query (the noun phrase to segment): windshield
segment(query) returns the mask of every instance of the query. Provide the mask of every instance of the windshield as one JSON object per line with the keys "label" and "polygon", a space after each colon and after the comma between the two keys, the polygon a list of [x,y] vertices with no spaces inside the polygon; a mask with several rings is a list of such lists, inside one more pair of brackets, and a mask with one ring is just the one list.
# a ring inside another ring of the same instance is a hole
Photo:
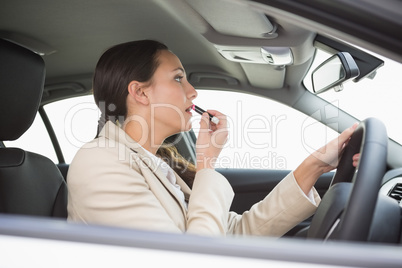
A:
{"label": "windshield", "polygon": [[[333,88],[318,95],[320,97],[335,105],[344,111],[350,114],[359,120],[363,120],[369,117],[375,117],[381,120],[386,126],[389,137],[400,144],[402,144],[402,64],[376,54],[371,52],[365,51],[384,61],[384,65],[379,68],[374,75],[365,78],[356,83],[351,80],[344,83],[342,91],[336,92]],[[312,93],[311,73],[317,66],[332,55],[327,53],[323,50],[317,49],[316,57],[309,72],[304,80],[304,84]]]}

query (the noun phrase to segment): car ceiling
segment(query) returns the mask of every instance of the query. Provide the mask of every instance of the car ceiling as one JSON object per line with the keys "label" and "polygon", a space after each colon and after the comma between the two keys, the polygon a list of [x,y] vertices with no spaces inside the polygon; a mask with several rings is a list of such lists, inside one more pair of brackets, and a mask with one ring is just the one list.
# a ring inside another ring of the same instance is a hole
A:
{"label": "car ceiling", "polygon": [[[395,30],[401,28],[400,11],[388,7],[401,5],[399,0],[389,0],[388,5],[382,5],[373,0],[358,0],[352,1],[336,0],[339,5],[332,2],[324,3],[319,0],[310,0],[308,7],[300,0],[284,1],[274,0],[267,1],[259,0],[160,0],[66,0],[3,0],[0,11],[0,38],[11,40],[34,50],[43,52],[47,70],[44,98],[45,102],[52,101],[67,95],[89,94],[92,86],[92,73],[101,54],[109,47],[122,42],[144,39],[155,39],[163,42],[181,59],[191,83],[197,88],[208,88],[237,90],[271,97],[293,106],[302,93],[301,81],[310,65],[315,50],[313,46],[315,31],[337,37],[344,37],[346,41],[356,41],[364,47],[379,51],[383,47],[395,48],[391,55],[395,55],[398,61],[401,57],[399,48],[401,43]],[[287,66],[277,66],[266,64],[243,63],[228,61],[219,54],[217,48],[230,48],[237,47],[258,50],[262,47],[290,47],[293,57],[293,63]],[[358,14],[348,12],[348,6],[362,5],[363,1],[365,5]],[[331,26],[316,25],[303,17],[309,16]],[[299,90],[297,94],[282,96],[283,89]],[[379,41],[372,36],[383,33],[384,37]],[[381,24],[369,18],[381,18]],[[269,3],[270,7],[257,3],[260,2]],[[263,15],[266,21],[261,23]],[[287,13],[286,9],[296,14]],[[359,16],[359,21],[352,19]],[[338,20],[342,16],[346,17],[342,20]],[[360,33],[360,39],[355,38]]]}
{"label": "car ceiling", "polygon": [[[260,24],[263,13],[251,8],[246,1],[208,0],[201,1],[183,0],[94,0],[90,1],[72,0],[66,1],[56,0],[38,0],[34,1],[14,0],[2,1],[0,16],[0,36],[47,54],[43,56],[47,69],[46,86],[45,91],[69,88],[77,92],[86,91],[91,88],[91,77],[97,61],[103,51],[116,44],[139,39],[154,39],[164,42],[181,60],[192,83],[205,88],[212,87],[246,89],[264,88],[269,89],[282,88],[293,81],[300,81],[314,51],[312,45],[314,34],[277,19],[269,18],[267,27],[277,27],[272,36],[265,37],[256,30],[259,26],[263,32],[265,26]],[[292,67],[285,68],[266,64],[239,63],[226,60],[217,52],[216,45],[224,46],[259,47],[263,46],[288,47],[290,43],[294,59]],[[244,27],[236,32],[218,32],[214,27],[222,31],[219,25],[231,24],[237,23],[233,30]],[[207,15],[211,12],[205,12],[212,4],[215,11],[212,15],[203,18],[201,14]],[[304,64],[302,72],[296,71],[293,78],[291,69]],[[247,11],[247,16],[239,16],[239,10]],[[254,15],[256,20],[250,20]]]}

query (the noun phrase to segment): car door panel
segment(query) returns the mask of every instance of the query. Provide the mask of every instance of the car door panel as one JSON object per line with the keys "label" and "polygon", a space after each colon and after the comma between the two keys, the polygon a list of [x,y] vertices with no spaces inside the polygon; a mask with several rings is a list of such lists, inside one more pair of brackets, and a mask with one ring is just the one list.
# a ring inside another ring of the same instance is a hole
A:
{"label": "car door panel", "polygon": [[[273,190],[276,185],[291,171],[289,170],[263,170],[241,169],[218,169],[216,170],[226,177],[230,183],[235,193],[234,199],[232,203],[231,210],[240,214],[250,209],[252,205],[260,201]],[[329,186],[333,176],[333,171],[322,175],[317,181],[315,188],[321,197],[324,195]],[[294,236],[301,230],[309,226],[311,221],[311,217],[302,222],[287,233],[285,236]]]}

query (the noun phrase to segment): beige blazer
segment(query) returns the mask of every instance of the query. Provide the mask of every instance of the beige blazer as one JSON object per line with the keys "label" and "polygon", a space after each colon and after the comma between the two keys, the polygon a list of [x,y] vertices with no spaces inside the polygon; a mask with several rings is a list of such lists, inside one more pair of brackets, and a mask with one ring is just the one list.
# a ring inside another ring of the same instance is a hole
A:
{"label": "beige blazer", "polygon": [[[109,121],[103,129],[98,138],[88,143],[78,151],[70,166],[67,180],[69,192],[68,199],[68,220],[92,224],[99,224],[152,230],[156,231],[188,233],[207,235],[256,235],[281,236],[298,223],[312,215],[316,211],[316,206],[312,204],[299,188],[292,173],[285,177],[266,198],[241,215],[229,211],[234,194],[232,189],[226,178],[213,169],[204,169],[196,173],[192,191],[176,173],[176,178],[188,202],[188,210],[183,206],[175,192],[172,185],[159,168],[147,155],[142,148],[120,128]],[[314,197],[318,205],[320,198],[314,189]]]}

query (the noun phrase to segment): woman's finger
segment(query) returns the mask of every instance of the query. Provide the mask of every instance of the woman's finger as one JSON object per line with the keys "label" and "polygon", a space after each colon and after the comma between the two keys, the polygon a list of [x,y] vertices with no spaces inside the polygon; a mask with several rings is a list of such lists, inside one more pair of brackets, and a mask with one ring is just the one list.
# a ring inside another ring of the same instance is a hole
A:
{"label": "woman's finger", "polygon": [[358,123],[355,123],[350,127],[343,131],[338,137],[338,146],[342,149],[346,146],[349,141],[351,137],[358,125]]}

